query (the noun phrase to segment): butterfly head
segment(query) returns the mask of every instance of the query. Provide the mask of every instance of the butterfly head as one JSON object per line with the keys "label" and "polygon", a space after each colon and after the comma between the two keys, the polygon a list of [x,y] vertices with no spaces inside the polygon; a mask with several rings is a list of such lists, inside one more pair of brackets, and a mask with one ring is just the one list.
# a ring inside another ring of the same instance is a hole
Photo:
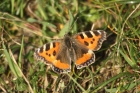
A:
{"label": "butterfly head", "polygon": [[72,42],[71,38],[69,34],[67,34],[64,36],[64,40],[63,38],[65,46],[69,49],[73,48],[72,47]]}
{"label": "butterfly head", "polygon": [[64,36],[64,37],[67,36],[72,36],[72,34],[69,30]]}

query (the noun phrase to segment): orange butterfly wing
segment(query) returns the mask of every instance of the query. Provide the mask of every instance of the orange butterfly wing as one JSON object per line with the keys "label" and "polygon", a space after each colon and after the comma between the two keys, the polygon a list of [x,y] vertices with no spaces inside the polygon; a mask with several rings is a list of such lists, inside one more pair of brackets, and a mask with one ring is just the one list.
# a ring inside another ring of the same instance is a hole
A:
{"label": "orange butterfly wing", "polygon": [[[100,49],[103,41],[106,39],[106,32],[101,30],[98,30],[94,31],[90,31],[78,33],[78,34],[74,36],[74,37],[79,45],[78,45],[82,52],[83,49],[87,51],[84,53],[80,53],[78,54],[77,52],[77,55],[82,54],[84,54],[78,57],[77,58],[77,59],[75,63],[78,69],[80,69],[84,67],[88,66],[93,63],[94,63],[95,59],[95,55],[93,51],[96,51]],[[82,47],[83,46],[85,47]]]}
{"label": "orange butterfly wing", "polygon": [[[61,47],[62,47],[60,42],[50,42],[52,43],[48,43],[46,44],[42,47],[38,49],[35,53],[35,55],[38,60],[42,60],[47,64],[51,64],[52,65],[52,69],[56,72],[61,73],[65,72],[69,72],[70,70],[70,66],[71,68],[70,63],[70,58],[69,60],[67,56],[67,59],[65,59],[63,57],[61,57],[60,51],[61,52],[60,50],[62,50]],[[64,59],[65,60],[62,60],[62,58]],[[63,62],[61,61],[65,61]]]}
{"label": "orange butterfly wing", "polygon": [[95,51],[96,51],[100,49],[102,44],[105,39],[106,41],[106,32],[101,30],[95,30],[93,31],[88,31],[79,33],[75,36],[75,40],[76,38],[80,43],[84,45],[89,49]]}

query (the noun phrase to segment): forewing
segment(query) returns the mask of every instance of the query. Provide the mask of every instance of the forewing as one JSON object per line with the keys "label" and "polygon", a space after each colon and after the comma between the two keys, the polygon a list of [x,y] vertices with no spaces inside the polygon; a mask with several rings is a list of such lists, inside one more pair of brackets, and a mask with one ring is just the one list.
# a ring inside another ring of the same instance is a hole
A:
{"label": "forewing", "polygon": [[102,44],[105,39],[106,41],[106,32],[102,30],[95,30],[91,31],[88,31],[79,33],[73,37],[76,39],[82,44],[86,46],[87,48],[92,50],[95,51],[99,50],[100,49]]}
{"label": "forewing", "polygon": [[42,60],[46,63],[44,64],[51,64],[54,71],[59,73],[68,72],[69,72],[70,68],[70,58],[67,57],[69,56],[62,57],[65,55],[65,51],[63,51],[67,49],[65,48],[63,48],[63,44],[60,42],[50,42],[52,43],[48,43],[46,44],[42,47],[35,51],[35,55],[38,60]]}

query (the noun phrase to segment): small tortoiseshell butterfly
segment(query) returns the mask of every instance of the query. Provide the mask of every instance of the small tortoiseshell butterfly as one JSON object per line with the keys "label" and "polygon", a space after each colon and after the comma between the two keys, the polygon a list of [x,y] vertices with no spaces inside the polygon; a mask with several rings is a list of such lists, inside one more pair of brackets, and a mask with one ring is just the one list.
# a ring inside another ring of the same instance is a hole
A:
{"label": "small tortoiseshell butterfly", "polygon": [[93,51],[95,51],[99,50],[104,40],[106,40],[106,32],[102,30],[93,30],[95,31],[91,31],[81,32],[77,34],[72,37],[71,37],[67,34],[65,35],[63,39],[56,40],[52,42],[46,44],[37,50],[35,51],[35,55],[38,60],[43,60],[46,64],[50,64],[55,72],[61,73],[70,72],[71,70],[71,61],[75,62],[77,69],[82,69],[80,68],[86,67],[94,63],[95,59],[95,55]]}

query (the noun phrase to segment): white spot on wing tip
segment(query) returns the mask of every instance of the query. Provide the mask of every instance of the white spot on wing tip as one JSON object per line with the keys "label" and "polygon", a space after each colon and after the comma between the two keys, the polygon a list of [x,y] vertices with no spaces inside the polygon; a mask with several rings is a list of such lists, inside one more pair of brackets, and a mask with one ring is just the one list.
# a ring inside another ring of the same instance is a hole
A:
{"label": "white spot on wing tip", "polygon": [[101,31],[99,30],[96,31],[100,34],[101,34]]}
{"label": "white spot on wing tip", "polygon": [[82,33],[85,39],[86,37],[87,39],[87,34],[86,36],[85,32],[82,32]]}
{"label": "white spot on wing tip", "polygon": [[43,47],[44,52],[46,49],[46,43]]}
{"label": "white spot on wing tip", "polygon": [[53,48],[53,43],[50,43],[50,48]]}
{"label": "white spot on wing tip", "polygon": [[40,52],[40,48],[38,48],[37,52],[39,53]]}
{"label": "white spot on wing tip", "polygon": [[90,31],[90,32],[92,35],[92,36],[96,35],[92,32],[94,31]]}
{"label": "white spot on wing tip", "polygon": [[92,50],[88,50],[88,51],[89,54],[93,54],[93,51]]}

